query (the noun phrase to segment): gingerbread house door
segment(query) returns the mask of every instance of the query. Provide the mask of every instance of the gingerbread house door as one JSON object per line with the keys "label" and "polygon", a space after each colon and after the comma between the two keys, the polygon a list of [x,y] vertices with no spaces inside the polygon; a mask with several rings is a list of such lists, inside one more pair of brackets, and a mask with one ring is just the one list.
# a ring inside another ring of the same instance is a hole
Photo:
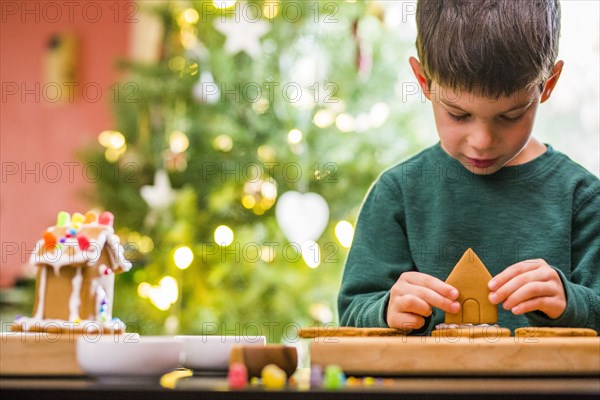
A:
{"label": "gingerbread house door", "polygon": [[463,323],[479,324],[481,323],[480,306],[478,301],[474,299],[466,299],[462,305],[463,315]]}

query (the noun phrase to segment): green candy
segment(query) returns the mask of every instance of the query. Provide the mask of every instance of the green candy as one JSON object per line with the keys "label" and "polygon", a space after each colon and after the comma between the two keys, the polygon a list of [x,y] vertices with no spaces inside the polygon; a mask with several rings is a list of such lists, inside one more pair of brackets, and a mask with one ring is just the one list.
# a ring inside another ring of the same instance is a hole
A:
{"label": "green candy", "polygon": [[64,211],[60,211],[57,216],[57,221],[56,226],[67,226],[70,222],[70,215],[69,213]]}
{"label": "green candy", "polygon": [[345,382],[345,376],[341,368],[337,365],[328,365],[325,369],[323,383],[323,387],[327,389],[337,389],[342,388]]}

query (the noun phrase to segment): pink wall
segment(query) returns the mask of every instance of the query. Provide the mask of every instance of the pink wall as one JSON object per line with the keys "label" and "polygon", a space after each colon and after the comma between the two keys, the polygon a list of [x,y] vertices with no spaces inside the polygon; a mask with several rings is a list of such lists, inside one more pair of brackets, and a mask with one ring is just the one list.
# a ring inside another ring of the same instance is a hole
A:
{"label": "pink wall", "polygon": [[[130,1],[97,1],[81,0],[74,2],[52,1],[14,1],[2,0],[0,32],[0,80],[2,85],[0,120],[0,160],[2,168],[0,178],[0,287],[11,286],[17,278],[28,272],[26,265],[31,250],[45,228],[55,223],[56,213],[61,210],[85,212],[91,205],[84,200],[81,192],[93,190],[83,163],[75,154],[79,148],[95,141],[99,132],[112,127],[112,92],[110,88],[119,78],[114,66],[116,58],[127,56],[132,22],[126,18],[134,9]],[[73,88],[74,97],[71,101],[66,90],[59,98],[53,84],[45,82],[44,58],[51,34],[73,32],[78,39],[78,66],[76,82],[80,85]],[[57,97],[65,102],[56,102]],[[102,93],[96,91],[99,86]]]}

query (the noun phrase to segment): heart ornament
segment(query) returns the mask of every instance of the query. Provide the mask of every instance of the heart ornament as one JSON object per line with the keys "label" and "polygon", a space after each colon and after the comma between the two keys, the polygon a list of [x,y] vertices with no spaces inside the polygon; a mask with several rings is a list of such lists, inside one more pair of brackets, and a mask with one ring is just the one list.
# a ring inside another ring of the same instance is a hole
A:
{"label": "heart ornament", "polygon": [[301,244],[309,240],[316,241],[322,234],[327,226],[329,219],[329,208],[325,199],[317,193],[302,193],[295,191],[289,191],[282,194],[277,201],[276,210],[276,218],[279,225],[286,238],[291,242]]}

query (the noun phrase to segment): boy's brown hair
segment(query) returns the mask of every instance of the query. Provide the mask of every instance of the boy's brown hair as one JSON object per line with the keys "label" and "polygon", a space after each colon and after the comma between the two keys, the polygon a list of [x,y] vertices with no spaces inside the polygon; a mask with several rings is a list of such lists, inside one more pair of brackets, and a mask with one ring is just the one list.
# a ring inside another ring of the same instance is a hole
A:
{"label": "boy's brown hair", "polygon": [[429,83],[434,80],[443,87],[475,93],[490,98],[507,96],[517,91],[543,85],[549,76],[557,57],[560,29],[560,6],[557,0],[419,0],[416,15],[418,34],[416,44],[421,64]]}

